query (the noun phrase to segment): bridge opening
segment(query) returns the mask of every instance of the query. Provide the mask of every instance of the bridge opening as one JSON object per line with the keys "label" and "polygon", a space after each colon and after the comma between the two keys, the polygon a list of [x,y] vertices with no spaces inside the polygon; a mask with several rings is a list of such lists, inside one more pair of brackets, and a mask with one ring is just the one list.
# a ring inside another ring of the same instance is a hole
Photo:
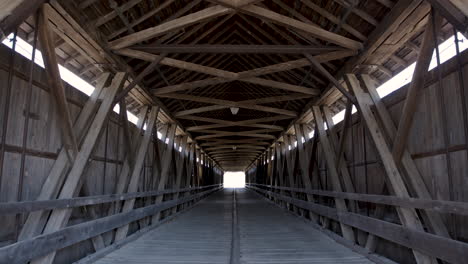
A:
{"label": "bridge opening", "polygon": [[245,186],[245,173],[241,171],[227,171],[229,172],[225,172],[223,176],[223,182],[224,188],[244,188]]}

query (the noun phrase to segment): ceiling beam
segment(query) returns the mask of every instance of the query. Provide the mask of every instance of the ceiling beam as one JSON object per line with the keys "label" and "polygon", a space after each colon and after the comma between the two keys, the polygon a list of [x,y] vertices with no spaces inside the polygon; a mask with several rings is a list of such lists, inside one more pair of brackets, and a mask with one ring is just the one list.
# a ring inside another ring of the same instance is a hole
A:
{"label": "ceiling beam", "polygon": [[266,134],[255,133],[235,132],[229,132],[231,133],[216,134],[206,135],[195,137],[195,140],[206,140],[215,138],[231,136],[244,137],[249,137],[267,139],[275,139],[275,136]]}
{"label": "ceiling beam", "polygon": [[[431,5],[435,9],[451,24],[459,31],[463,33],[467,33],[468,27],[468,18],[467,20],[468,12],[468,4],[466,1],[456,0],[427,0]],[[466,11],[465,15],[462,11]]]}
{"label": "ceiling beam", "polygon": [[317,54],[339,50],[340,47],[303,45],[247,45],[215,44],[217,45],[209,44],[194,45],[186,44],[149,44],[147,45],[136,45],[129,48],[133,49],[157,54],[162,53],[201,53],[246,54],[301,54],[305,53],[312,54]]}
{"label": "ceiling beam", "polygon": [[221,145],[213,147],[207,148],[204,150],[208,152],[211,151],[223,149],[231,149],[236,148],[237,150],[244,149],[250,149],[265,150],[266,148],[266,147],[247,145],[248,144],[244,145],[240,144],[238,145]]}
{"label": "ceiling beam", "polygon": [[325,30],[323,28],[313,25],[308,24],[292,18],[279,14],[267,9],[253,5],[249,5],[242,8],[241,7],[241,11],[250,15],[252,15],[262,19],[266,19],[273,22],[287,27],[294,28],[307,33],[315,37],[338,45],[350,49],[355,50],[359,50],[363,48],[362,43],[342,36],[338,34]]}
{"label": "ceiling beam", "polygon": [[238,140],[214,139],[213,141],[199,144],[202,147],[213,146],[217,146],[227,144],[246,144],[262,146],[268,146],[272,144],[270,142],[260,141],[266,139],[248,139]]}
{"label": "ceiling beam", "polygon": [[126,36],[110,42],[109,44],[109,48],[114,50],[124,48],[137,43],[157,37],[169,32],[207,20],[213,18],[221,16],[233,12],[232,8],[227,8],[219,5],[217,6],[209,7],[203,10],[169,21],[160,25],[149,28]]}
{"label": "ceiling beam", "polygon": [[213,125],[192,126],[187,128],[187,131],[192,131],[196,132],[200,130],[215,129],[219,128],[232,127],[234,126],[239,127],[245,127],[262,128],[269,129],[273,131],[282,131],[284,127],[274,125],[260,124],[253,124],[235,125],[215,124],[211,124]]}
{"label": "ceiling beam", "polygon": [[296,94],[277,96],[255,99],[241,101],[235,102],[224,100],[215,99],[210,97],[205,97],[182,94],[166,94],[161,96],[162,97],[194,101],[204,103],[211,103],[218,104],[210,106],[191,109],[179,112],[181,116],[182,115],[190,115],[194,113],[198,113],[211,111],[233,107],[238,107],[243,108],[263,111],[276,113],[288,115],[293,113],[293,112],[282,109],[271,108],[271,107],[266,108],[262,106],[258,106],[258,104],[274,103],[275,102],[297,100],[306,98],[310,98],[312,96],[300,94]]}
{"label": "ceiling beam", "polygon": [[244,120],[240,121],[231,121],[212,118],[203,117],[195,116],[185,116],[179,118],[181,119],[186,119],[205,122],[208,122],[216,124],[237,125],[255,124],[260,123],[267,122],[271,122],[288,119],[291,119],[291,117],[283,115],[279,115],[277,116],[269,117],[265,117],[253,119]]}
{"label": "ceiling beam", "polygon": [[[186,100],[204,103],[208,103],[215,104],[228,107],[236,107],[254,110],[267,112],[274,113],[291,116],[293,117],[297,115],[294,111],[259,105],[255,104],[258,99],[248,100],[237,102],[228,100],[218,99],[208,97],[204,97],[184,94],[165,94],[159,96],[168,98]],[[182,111],[174,113],[175,116],[180,116],[193,114],[195,109],[190,109],[188,110]]]}
{"label": "ceiling beam", "polygon": [[[154,90],[155,95],[191,89],[204,86],[217,84],[235,81],[235,80],[248,82],[285,90],[315,95],[319,94],[320,90],[301,86],[288,84],[254,77],[263,74],[269,74],[271,73],[305,67],[311,64],[307,59],[298,60],[287,63],[279,63],[276,69],[274,65],[259,69],[237,73],[227,71],[170,58],[163,58],[159,64],[211,75],[218,77],[209,79],[183,83],[178,85],[174,85],[160,88]],[[155,61],[159,56],[151,53],[130,49],[122,49],[114,51],[116,54],[148,61]],[[344,50],[346,51],[336,51],[324,54],[313,56],[317,61],[322,62],[343,58],[355,55],[355,51]]]}
{"label": "ceiling beam", "polygon": [[30,16],[35,13],[44,2],[47,2],[44,0],[17,0],[15,1],[2,1],[1,5],[0,14],[0,19],[1,41],[5,38],[18,27]]}

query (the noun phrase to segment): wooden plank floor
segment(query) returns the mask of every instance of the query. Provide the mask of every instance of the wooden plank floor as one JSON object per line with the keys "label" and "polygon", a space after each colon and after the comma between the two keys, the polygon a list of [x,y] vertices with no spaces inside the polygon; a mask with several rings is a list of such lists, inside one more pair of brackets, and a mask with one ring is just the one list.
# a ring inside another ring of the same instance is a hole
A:
{"label": "wooden plank floor", "polygon": [[337,243],[321,232],[302,221],[296,217],[284,211],[278,207],[262,199],[252,191],[244,190],[246,191],[238,191],[237,198],[237,206],[239,218],[240,243],[241,253],[241,263],[259,263],[277,264],[300,263],[373,263],[368,259]]}
{"label": "wooden plank floor", "polygon": [[188,212],[174,220],[154,230],[97,261],[98,264],[125,263],[231,263],[231,250],[236,243],[240,244],[238,254],[233,254],[234,258],[238,257],[232,263],[287,263],[371,263],[368,259],[335,242],[330,238],[301,221],[262,199],[257,195],[247,190],[236,190],[237,224],[236,228],[239,240],[233,242],[233,190],[226,189],[210,196]]}

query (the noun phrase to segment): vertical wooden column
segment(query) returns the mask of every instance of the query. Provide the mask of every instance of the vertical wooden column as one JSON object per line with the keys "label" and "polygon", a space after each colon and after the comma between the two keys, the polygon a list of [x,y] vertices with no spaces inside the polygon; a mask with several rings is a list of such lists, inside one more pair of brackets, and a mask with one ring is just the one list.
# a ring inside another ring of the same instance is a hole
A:
{"label": "vertical wooden column", "polygon": [[193,170],[195,159],[195,151],[196,147],[194,142],[193,141],[190,145],[189,143],[188,152],[188,157],[186,167],[186,176],[185,187],[190,187],[191,185],[191,181],[193,178]]}
{"label": "vertical wooden column", "polygon": [[[343,152],[339,153],[339,141],[336,130],[335,125],[332,118],[332,114],[330,110],[327,106],[323,106],[323,111],[328,129],[329,138],[331,143],[330,146],[332,150],[335,155],[337,161],[340,160],[343,162],[336,163],[338,169],[341,173],[341,177],[343,181],[345,191],[350,192],[355,192],[355,188],[348,170],[345,157]],[[349,205],[352,211],[357,211],[357,203],[351,202]]]}
{"label": "vertical wooden column", "polygon": [[[353,90],[357,100],[358,108],[372,138],[375,146],[380,155],[387,174],[389,184],[394,194],[399,197],[410,197],[408,192],[389,147],[374,115],[370,108],[372,100],[369,95],[363,91],[356,76],[352,74],[347,74],[345,77],[348,86]],[[397,211],[399,215],[400,220],[404,226],[424,232],[424,229],[418,216],[414,209],[402,208],[397,207]],[[433,258],[423,254],[419,251],[413,250],[413,253],[418,263],[435,263]]]}
{"label": "vertical wooden column", "polygon": [[[66,153],[67,151],[63,146],[57,158],[54,163],[43,185],[37,198],[37,200],[48,200],[56,198],[65,178],[65,171],[69,169],[70,163]],[[73,129],[76,133],[80,142],[82,140],[91,122],[94,113],[99,105],[98,99],[103,92],[110,75],[109,73],[104,73],[99,79],[95,89],[82,109],[74,125]],[[41,211],[30,212],[17,240],[22,240],[33,237],[41,233],[48,215],[45,211]]]}
{"label": "vertical wooden column", "polygon": [[39,40],[48,81],[51,93],[53,95],[59,120],[59,125],[61,129],[63,144],[71,161],[74,159],[78,151],[78,145],[76,137],[73,131],[72,124],[64,89],[59,70],[55,52],[55,46],[53,42],[53,36],[50,30],[48,16],[44,7],[41,7],[39,14],[38,26],[39,34]]}
{"label": "vertical wooden column", "polygon": [[[297,140],[297,145],[299,157],[299,162],[301,169],[301,173],[302,181],[306,190],[312,190],[312,183],[309,177],[310,172],[311,152],[310,144],[306,147],[304,141],[303,143],[302,138],[307,138],[304,132],[305,132],[304,125],[299,124],[295,124],[295,132]],[[318,217],[314,212],[309,211],[309,216],[316,224],[318,221]],[[307,193],[307,201],[314,202],[313,195]]]}
{"label": "vertical wooden column", "polygon": [[269,161],[268,172],[267,170],[268,180],[266,184],[271,185],[273,185],[273,174],[274,160],[271,159],[272,157],[273,150],[270,146],[267,151],[267,157]]}
{"label": "vertical wooden column", "polygon": [[[284,139],[284,143],[282,146],[282,151],[285,157],[288,177],[289,187],[294,188],[298,187],[297,186],[296,181],[294,173],[295,173],[296,155],[296,150],[294,147],[294,137],[291,135],[284,135],[283,138]],[[294,198],[298,198],[298,193],[296,192],[292,192],[291,190],[291,196]],[[298,207],[294,206],[293,207],[296,214],[299,214],[300,210]]]}
{"label": "vertical wooden column", "polygon": [[[62,188],[58,197],[60,199],[71,198],[78,192],[81,187],[83,182],[82,175],[90,157],[105,121],[112,107],[114,98],[117,92],[123,85],[125,81],[126,73],[117,73],[112,82],[111,86],[108,88],[103,97],[104,99],[98,112],[95,117],[76,157],[72,167]],[[64,227],[67,223],[72,210],[70,209],[57,209],[52,211],[52,213],[45,227],[44,233],[50,233],[58,230]],[[52,263],[55,256],[55,252],[52,253],[31,263]]]}
{"label": "vertical wooden column", "polygon": [[[177,126],[176,124],[170,124],[169,129],[167,136],[168,140],[167,146],[162,157],[161,166],[162,164],[161,175],[158,185],[157,190],[160,191],[164,190],[167,182],[169,171],[170,170],[173,156],[174,142],[175,133]],[[152,223],[155,224],[159,221],[160,216],[160,212],[152,217]],[[160,195],[156,197],[155,204],[158,204],[162,202],[164,195]]]}
{"label": "vertical wooden column", "polygon": [[[175,162],[176,168],[176,179],[174,189],[178,189],[181,188],[182,180],[183,173],[186,172],[185,163],[187,156],[187,144],[188,136],[186,135],[181,138],[180,142],[180,146],[182,150],[181,152],[176,151],[176,154],[177,153]],[[179,192],[178,192],[173,195],[174,200],[179,198]],[[177,206],[173,208],[172,213],[176,213],[177,211]]]}
{"label": "vertical wooden column", "polygon": [[[278,186],[285,187],[284,180],[284,168],[285,160],[284,156],[282,152],[282,145],[280,145],[285,143],[278,142],[275,146],[276,150],[277,170],[277,178],[276,185]],[[284,190],[280,190],[280,194],[283,195],[285,194]]]}
{"label": "vertical wooden column", "polygon": [[[146,130],[138,148],[136,154],[127,190],[129,192],[134,192],[138,191],[138,183],[139,183],[144,162],[147,151],[154,129],[159,111],[159,106],[153,106],[150,111],[147,123]],[[123,239],[127,236],[129,225],[125,225],[117,229],[116,236],[115,240],[118,241]],[[133,210],[135,199],[130,199],[125,201],[121,212],[127,212]]]}
{"label": "vertical wooden column", "polygon": [[[324,123],[321,111],[319,106],[313,106],[312,109],[316,125],[320,139],[320,143],[322,147],[327,165],[328,171],[334,191],[341,192],[343,191],[339,178],[338,173],[336,166],[336,161],[335,156],[333,150],[331,146],[324,127]],[[354,233],[352,228],[344,224],[340,223],[341,229],[344,237],[349,240],[355,242]],[[347,212],[348,210],[345,201],[342,199],[335,198],[336,208],[340,211]]]}
{"label": "vertical wooden column", "polygon": [[[142,139],[140,135],[147,117],[149,106],[143,106],[138,115],[138,120],[136,125],[137,129],[131,136],[132,139],[138,139],[132,143],[132,140],[128,139],[129,141],[127,148],[126,146],[127,152],[124,158],[122,167],[117,178],[117,184],[115,189],[115,193],[120,194],[126,192],[128,187],[129,181],[129,175],[130,171],[134,166],[134,154],[140,144],[141,139]],[[108,212],[108,216],[113,214],[121,211],[122,202],[117,202],[110,205]],[[128,124],[129,120],[125,119],[122,126],[124,133],[130,134]],[[121,109],[121,114],[127,109]],[[124,130],[128,130],[126,133]]]}
{"label": "vertical wooden column", "polygon": [[403,154],[415,111],[416,111],[418,104],[418,93],[424,85],[427,73],[432,57],[434,46],[436,42],[434,38],[437,34],[434,30],[438,31],[442,23],[442,17],[433,12],[431,12],[426,28],[418,57],[417,59],[416,66],[410,86],[408,90],[399,123],[393,146],[393,156],[398,164],[399,163]]}
{"label": "vertical wooden column", "polygon": [[[375,83],[369,75],[363,75],[361,76],[363,83],[368,91],[373,103],[382,122],[385,131],[390,140],[394,140],[397,129],[391,118],[390,114],[377,92]],[[406,182],[411,184],[412,189],[414,190],[419,198],[432,200],[433,198],[428,189],[408,150],[404,147],[401,164],[406,173]],[[447,228],[444,223],[440,214],[430,210],[424,211],[433,230],[437,234],[444,237],[450,238]]]}
{"label": "vertical wooden column", "polygon": [[196,181],[195,179],[196,184],[194,184],[198,187],[200,186],[201,168],[201,157],[199,148],[197,148],[195,149],[196,159],[195,158],[196,166],[196,170],[195,168],[196,174]]}

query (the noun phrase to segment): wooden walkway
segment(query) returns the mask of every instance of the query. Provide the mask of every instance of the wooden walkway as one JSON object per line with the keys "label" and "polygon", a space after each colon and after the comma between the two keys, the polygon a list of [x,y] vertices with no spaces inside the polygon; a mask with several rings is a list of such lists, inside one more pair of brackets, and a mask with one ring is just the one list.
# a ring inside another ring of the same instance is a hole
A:
{"label": "wooden walkway", "polygon": [[[98,264],[122,263],[257,263],[267,264],[310,263],[372,263],[366,258],[335,242],[324,234],[262,199],[250,191],[237,189],[234,200],[233,190],[226,189],[212,195],[188,212],[174,220],[154,230],[97,261]],[[236,209],[237,216],[232,210]]]}

